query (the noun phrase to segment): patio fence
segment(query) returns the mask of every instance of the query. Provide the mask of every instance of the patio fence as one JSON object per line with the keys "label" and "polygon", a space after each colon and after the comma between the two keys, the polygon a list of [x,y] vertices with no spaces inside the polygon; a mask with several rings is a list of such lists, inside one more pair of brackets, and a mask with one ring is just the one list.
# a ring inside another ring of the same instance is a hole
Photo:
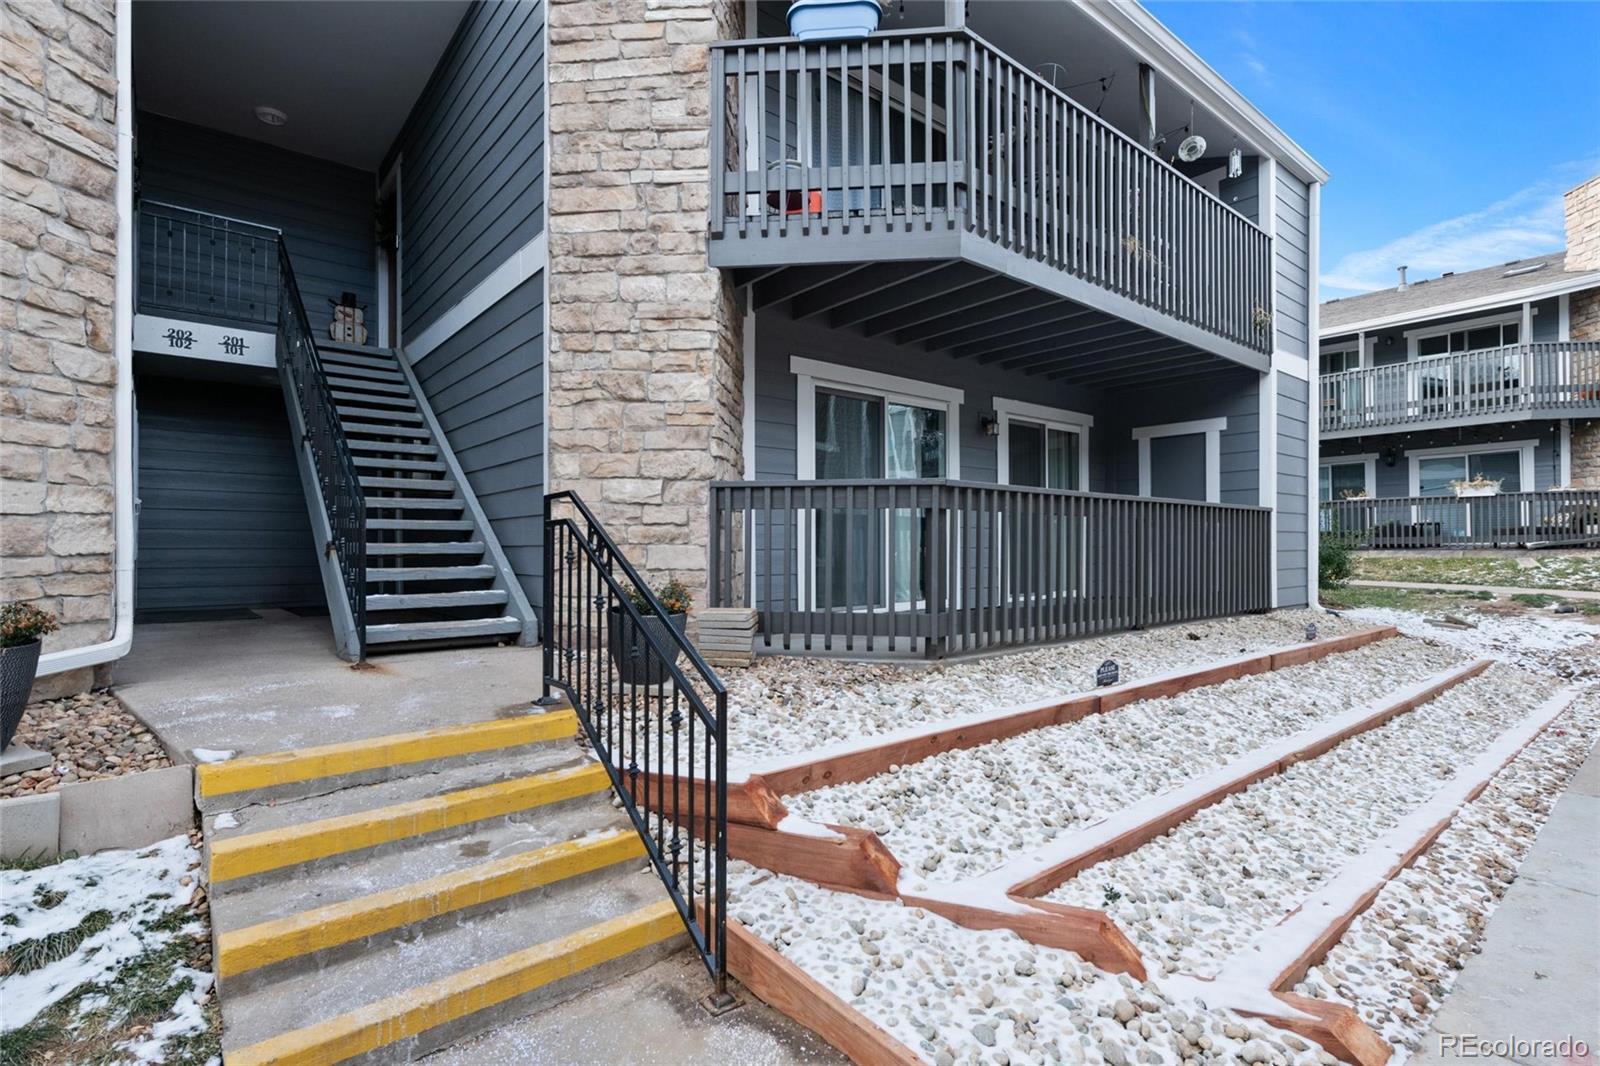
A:
{"label": "patio fence", "polygon": [[1262,508],[937,480],[866,480],[862,481],[720,482],[711,486],[709,605],[756,607],[764,646],[788,651],[921,654],[930,658],[983,649],[1022,646],[1166,623],[1263,610],[1270,606],[1270,511]]}
{"label": "patio fence", "polygon": [[1360,548],[1379,549],[1439,548],[1497,548],[1600,545],[1600,489],[1499,494],[1480,497],[1411,497],[1346,499],[1321,503],[1320,529],[1323,534],[1344,533],[1356,536]]}

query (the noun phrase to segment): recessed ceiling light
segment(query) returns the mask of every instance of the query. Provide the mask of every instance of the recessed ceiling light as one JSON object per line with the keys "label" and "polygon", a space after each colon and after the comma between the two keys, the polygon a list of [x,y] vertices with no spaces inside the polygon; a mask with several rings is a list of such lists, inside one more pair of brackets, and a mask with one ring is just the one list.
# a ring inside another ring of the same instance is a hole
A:
{"label": "recessed ceiling light", "polygon": [[262,104],[254,109],[254,113],[258,120],[267,126],[284,126],[288,120],[287,114],[280,109]]}

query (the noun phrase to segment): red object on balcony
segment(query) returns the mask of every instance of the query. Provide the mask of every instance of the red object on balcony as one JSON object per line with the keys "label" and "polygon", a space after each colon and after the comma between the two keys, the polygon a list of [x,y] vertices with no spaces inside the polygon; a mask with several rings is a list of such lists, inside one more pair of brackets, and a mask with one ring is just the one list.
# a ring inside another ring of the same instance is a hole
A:
{"label": "red object on balcony", "polygon": [[[786,195],[786,205],[783,211],[789,215],[803,214],[801,195],[802,190],[789,190]],[[823,204],[821,191],[813,189],[805,194],[809,202],[809,214],[821,216]],[[775,191],[769,191],[766,196],[768,207],[774,210],[778,210],[780,196],[785,195]]]}

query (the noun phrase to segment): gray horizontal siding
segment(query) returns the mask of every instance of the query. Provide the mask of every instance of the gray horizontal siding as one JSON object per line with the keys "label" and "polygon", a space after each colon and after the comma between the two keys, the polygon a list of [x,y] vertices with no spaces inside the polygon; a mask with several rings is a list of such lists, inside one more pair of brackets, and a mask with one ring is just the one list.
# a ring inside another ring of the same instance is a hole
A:
{"label": "gray horizontal siding", "polygon": [[1382,454],[1386,448],[1394,447],[1396,460],[1392,468],[1380,458],[1375,464],[1376,493],[1380,497],[1401,497],[1410,495],[1408,451],[1511,441],[1537,440],[1534,456],[1535,482],[1531,491],[1543,491],[1559,483],[1559,422],[1552,419],[1534,422],[1506,423],[1328,441],[1321,444],[1319,462],[1345,455]]}
{"label": "gray horizontal siding", "polygon": [[1139,486],[1138,447],[1131,434],[1134,428],[1207,418],[1226,417],[1227,425],[1220,435],[1220,503],[1255,506],[1259,501],[1259,375],[1245,370],[1225,370],[1212,377],[1190,379],[1180,384],[1117,392],[1110,397],[1112,412],[1107,418],[1107,434],[1111,462],[1110,491],[1136,495]]}
{"label": "gray horizontal siding", "polygon": [[[965,394],[958,434],[962,480],[994,482],[998,475],[997,438],[984,435],[979,419],[992,413],[996,396],[1093,414],[1100,401],[1097,392],[978,364],[975,360],[958,360],[870,340],[788,319],[780,314],[757,315],[755,387],[756,477],[790,480],[796,476],[796,380],[789,367],[792,355],[963,389]],[[1095,461],[1101,437],[1099,425],[1090,431],[1091,485],[1098,490],[1105,486]]]}
{"label": "gray horizontal siding", "polygon": [[1277,376],[1277,527],[1278,531],[1277,562],[1280,606],[1302,606],[1308,602],[1309,532],[1309,492],[1315,488],[1307,482],[1310,430],[1308,421],[1309,403],[1308,382],[1280,372]]}
{"label": "gray horizontal siding", "polygon": [[543,503],[545,453],[543,335],[544,325],[543,278],[536,274],[416,363],[414,370],[473,491],[522,586],[537,610],[542,601]]}
{"label": "gray horizontal siding", "polygon": [[396,142],[401,164],[403,316],[406,335],[415,336],[544,228],[544,3],[482,2],[469,9]]}
{"label": "gray horizontal siding", "polygon": [[139,188],[142,197],[282,229],[313,327],[321,329],[331,321],[327,301],[351,290],[368,310],[369,325],[376,322],[373,212],[374,175],[364,171],[150,113],[140,113],[138,127]]}
{"label": "gray horizontal siding", "polygon": [[1279,349],[1298,355],[1307,354],[1309,291],[1309,192],[1306,184],[1278,166],[1275,196],[1276,225],[1275,256],[1276,307],[1275,322]]}
{"label": "gray horizontal siding", "polygon": [[135,599],[141,611],[308,606],[326,602],[281,393],[276,389],[143,376],[138,381],[138,489],[140,500]]}

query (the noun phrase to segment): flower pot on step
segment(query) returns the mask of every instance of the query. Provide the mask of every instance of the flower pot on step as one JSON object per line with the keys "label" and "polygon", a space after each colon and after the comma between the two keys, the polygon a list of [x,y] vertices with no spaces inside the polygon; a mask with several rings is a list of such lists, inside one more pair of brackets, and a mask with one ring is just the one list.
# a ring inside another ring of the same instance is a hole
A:
{"label": "flower pot on step", "polygon": [[[608,620],[608,650],[621,682],[630,685],[655,685],[663,683],[669,678],[671,665],[676,664],[681,654],[677,640],[667,628],[669,624],[680,636],[684,632],[687,613],[673,613],[665,619],[658,615],[646,613],[638,622],[630,612],[612,607]],[[657,652],[656,648],[665,649],[671,660],[665,659]]]}
{"label": "flower pot on step", "polygon": [[41,650],[41,642],[35,639],[32,643],[0,648],[0,728],[0,749],[8,747],[19,724],[35,679]]}

